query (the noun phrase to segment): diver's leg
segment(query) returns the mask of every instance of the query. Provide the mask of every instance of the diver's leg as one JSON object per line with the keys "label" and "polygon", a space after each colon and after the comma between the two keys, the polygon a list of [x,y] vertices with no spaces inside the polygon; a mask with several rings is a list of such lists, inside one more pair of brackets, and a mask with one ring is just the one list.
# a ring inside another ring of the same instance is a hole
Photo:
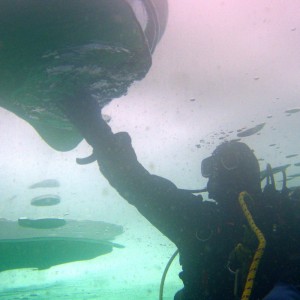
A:
{"label": "diver's leg", "polygon": [[277,283],[267,296],[262,299],[265,300],[300,300],[300,291],[294,286],[290,284],[282,283]]}

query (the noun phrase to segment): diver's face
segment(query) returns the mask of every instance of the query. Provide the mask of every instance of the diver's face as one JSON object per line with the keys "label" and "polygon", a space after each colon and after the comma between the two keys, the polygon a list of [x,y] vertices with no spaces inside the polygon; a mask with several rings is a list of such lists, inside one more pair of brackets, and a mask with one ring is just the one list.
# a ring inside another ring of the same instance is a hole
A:
{"label": "diver's face", "polygon": [[213,156],[203,160],[201,168],[202,174],[204,177],[208,178],[207,189],[209,198],[220,202],[229,197],[233,197],[236,195],[238,188],[238,166],[236,162],[230,158],[225,161],[222,157],[215,157]]}
{"label": "diver's face", "polygon": [[237,198],[240,191],[239,183],[236,177],[232,176],[232,174],[228,174],[224,176],[217,173],[209,177],[208,181],[207,186],[208,195],[209,199],[213,199],[221,205],[223,204],[223,203],[227,205]]}
{"label": "diver's face", "polygon": [[220,182],[219,182],[218,178],[212,176],[208,178],[207,187],[208,195],[209,199],[213,199],[217,201],[223,194],[223,193]]}
{"label": "diver's face", "polygon": [[227,178],[217,173],[213,174],[209,177],[207,185],[208,197],[217,201],[217,202],[221,202],[224,198],[228,198],[232,195],[234,191],[236,186],[234,180],[229,180],[228,176]]}

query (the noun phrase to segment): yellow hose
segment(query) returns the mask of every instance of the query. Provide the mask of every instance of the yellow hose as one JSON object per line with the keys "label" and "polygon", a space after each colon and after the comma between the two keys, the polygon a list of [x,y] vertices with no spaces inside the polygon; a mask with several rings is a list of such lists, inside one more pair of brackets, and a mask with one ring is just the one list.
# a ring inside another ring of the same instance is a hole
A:
{"label": "yellow hose", "polygon": [[243,293],[241,299],[242,300],[250,299],[250,297],[252,290],[257,270],[265,249],[266,245],[266,241],[264,235],[256,225],[249,210],[248,210],[247,206],[245,202],[245,196],[251,197],[250,196],[247,192],[241,192],[239,195],[239,203],[246,218],[250,227],[255,234],[258,240],[259,244],[256,251],[254,256],[248,273],[246,282]]}

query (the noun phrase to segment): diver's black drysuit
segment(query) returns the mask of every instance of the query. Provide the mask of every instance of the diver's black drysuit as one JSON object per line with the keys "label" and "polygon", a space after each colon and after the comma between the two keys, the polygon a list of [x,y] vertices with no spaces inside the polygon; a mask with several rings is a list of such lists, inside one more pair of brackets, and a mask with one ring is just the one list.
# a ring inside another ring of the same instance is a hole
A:
{"label": "diver's black drysuit", "polygon": [[[183,270],[179,275],[184,284],[184,289],[176,294],[175,299],[188,300],[233,300],[235,276],[228,270],[227,265],[230,254],[238,243],[242,242],[247,222],[240,209],[235,219],[231,219],[222,212],[216,204],[202,200],[202,198],[184,190],[180,190],[171,182],[163,178],[151,174],[138,162],[128,134],[123,132],[115,134],[111,132],[110,128],[100,117],[100,112],[96,103],[77,99],[74,103],[67,102],[66,114],[81,132],[87,141],[92,147],[102,173],[123,198],[136,207],[141,214],[174,243],[178,247],[180,255],[180,261]],[[262,299],[278,280],[291,281],[300,275],[299,258],[295,261],[291,261],[285,251],[289,247],[287,234],[287,244],[282,245],[283,239],[276,240],[276,236],[272,237],[272,225],[264,224],[264,218],[260,218],[259,225],[266,235],[267,247],[265,254],[257,275],[251,299]],[[260,214],[268,219],[267,211],[260,210]],[[238,291],[240,296],[243,289],[242,285]]]}

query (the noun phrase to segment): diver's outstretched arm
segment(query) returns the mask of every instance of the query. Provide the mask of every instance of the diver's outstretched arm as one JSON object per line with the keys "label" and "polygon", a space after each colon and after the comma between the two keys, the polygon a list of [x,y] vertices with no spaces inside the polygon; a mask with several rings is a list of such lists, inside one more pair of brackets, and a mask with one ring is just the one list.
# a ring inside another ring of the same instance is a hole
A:
{"label": "diver's outstretched arm", "polygon": [[168,180],[155,175],[150,174],[138,161],[134,149],[132,148],[130,136],[124,132],[113,134],[110,127],[101,117],[101,111],[96,100],[89,96],[81,94],[77,99],[67,100],[64,104],[64,110],[66,115],[79,130],[87,141],[93,148],[93,157],[97,159],[99,167],[102,173],[110,183],[119,193],[124,198],[131,204],[135,206],[150,222],[175,243],[187,232],[190,234],[191,230],[186,223],[186,217],[196,214],[200,206],[201,201],[192,194],[178,189],[173,183]]}

